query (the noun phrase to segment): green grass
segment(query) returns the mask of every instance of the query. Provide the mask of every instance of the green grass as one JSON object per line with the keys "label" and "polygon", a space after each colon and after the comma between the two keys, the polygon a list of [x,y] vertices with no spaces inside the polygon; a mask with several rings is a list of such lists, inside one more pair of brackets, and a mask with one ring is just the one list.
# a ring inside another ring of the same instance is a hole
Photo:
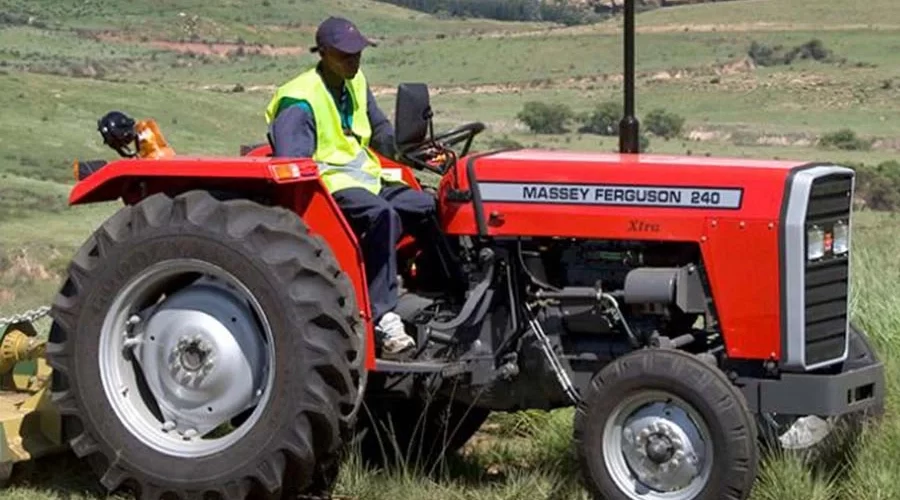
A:
{"label": "green grass", "polygon": [[110,204],[102,204],[72,207],[65,206],[69,191],[58,183],[42,181],[2,174],[0,178],[0,317],[48,304],[57,290],[68,262],[80,244],[114,209]]}
{"label": "green grass", "polygon": [[[180,0],[153,2],[24,0],[0,0],[0,11],[18,20],[0,29],[0,271],[0,317],[48,303],[56,291],[69,258],[91,231],[115,210],[115,204],[67,208],[72,159],[115,158],[96,132],[96,119],[115,108],[138,118],[155,118],[178,154],[234,155],[240,144],[264,141],[263,110],[275,85],[289,79],[313,60],[309,54],[228,56],[177,54],[146,44],[158,39],[259,43],[306,47],[316,23],[331,13],[346,15],[384,43],[364,56],[365,68],[374,86],[392,88],[402,81],[424,81],[433,87],[438,130],[477,119],[489,127],[475,144],[480,149],[503,137],[534,147],[615,151],[618,139],[571,132],[556,136],[532,134],[515,117],[527,100],[560,101],[582,112],[605,100],[620,100],[621,39],[617,22],[537,32],[549,25],[473,20],[445,20],[369,0],[292,0],[203,2]],[[896,158],[900,145],[900,11],[891,0],[855,3],[836,0],[749,0],[657,10],[638,16],[638,26],[649,31],[638,36],[638,114],[660,106],[686,117],[685,137],[669,140],[651,138],[651,152],[872,163]],[[900,419],[896,418],[900,375],[900,291],[897,287],[900,218],[891,214],[863,213],[854,239],[854,318],[868,330],[889,370],[888,419],[866,436],[840,473],[789,456],[767,457],[753,499],[847,500],[900,498]],[[363,499],[581,499],[570,450],[571,411],[495,414],[470,451],[452,461],[445,473],[431,477],[409,471],[371,472],[352,460],[341,474],[340,493]],[[88,469],[66,454],[19,467],[12,489],[0,492],[0,499],[104,498]],[[717,66],[741,60],[752,41],[793,46],[819,37],[845,64],[809,62],[716,75]],[[869,151],[828,151],[813,145],[817,136],[848,126],[864,137],[885,140],[887,144]],[[377,101],[392,116],[393,95],[380,95]],[[247,92],[203,90],[214,83],[225,90],[242,83]],[[129,40],[95,41],[100,30]],[[713,133],[707,140],[690,140],[690,133]]]}
{"label": "green grass", "polygon": [[50,179],[68,183],[72,177],[72,159],[114,158],[116,154],[104,145],[97,129],[97,120],[107,112],[118,109],[136,117],[156,119],[166,137],[178,153],[230,155],[237,154],[240,143],[265,141],[265,122],[262,113],[268,97],[258,94],[223,94],[201,91],[190,91],[152,85],[135,85],[84,79],[67,79],[55,76],[14,73],[0,77],[0,105],[4,110],[4,119],[0,121],[0,171],[36,178]]}

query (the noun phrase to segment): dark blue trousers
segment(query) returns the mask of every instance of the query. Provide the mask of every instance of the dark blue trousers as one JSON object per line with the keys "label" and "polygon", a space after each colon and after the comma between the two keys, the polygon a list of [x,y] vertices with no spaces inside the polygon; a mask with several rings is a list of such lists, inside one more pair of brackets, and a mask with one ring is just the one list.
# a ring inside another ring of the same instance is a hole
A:
{"label": "dark blue trousers", "polygon": [[373,318],[376,324],[386,312],[393,310],[397,304],[398,294],[396,278],[397,268],[395,248],[403,234],[410,234],[418,240],[427,240],[429,234],[428,227],[436,213],[435,198],[428,193],[415,190],[401,184],[385,184],[377,196],[362,188],[348,188],[333,193],[334,198],[357,236],[364,259]]}

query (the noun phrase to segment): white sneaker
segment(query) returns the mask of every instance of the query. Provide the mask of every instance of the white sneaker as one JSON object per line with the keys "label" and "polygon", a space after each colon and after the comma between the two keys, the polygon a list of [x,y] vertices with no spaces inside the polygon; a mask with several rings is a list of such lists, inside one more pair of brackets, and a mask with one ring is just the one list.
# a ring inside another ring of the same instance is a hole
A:
{"label": "white sneaker", "polygon": [[383,334],[381,339],[384,353],[389,354],[396,354],[415,346],[415,341],[411,336],[406,333],[401,317],[397,314],[393,312],[388,312],[382,317],[376,328]]}

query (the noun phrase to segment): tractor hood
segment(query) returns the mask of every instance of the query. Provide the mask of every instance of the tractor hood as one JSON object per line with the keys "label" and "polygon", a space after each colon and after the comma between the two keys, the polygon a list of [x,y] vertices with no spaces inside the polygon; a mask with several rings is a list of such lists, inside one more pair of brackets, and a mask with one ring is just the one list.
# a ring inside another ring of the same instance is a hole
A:
{"label": "tractor hood", "polygon": [[[642,227],[656,227],[653,238],[696,240],[710,220],[735,219],[779,224],[787,185],[792,173],[813,165],[806,162],[684,156],[614,154],[524,149],[475,155],[463,159],[458,166],[458,189],[453,189],[452,176],[446,176],[442,189],[445,195],[442,214],[447,232],[461,234],[596,237],[596,224],[604,223],[606,235],[615,227],[632,227],[634,219],[640,219]],[[632,232],[621,237],[640,236]]]}

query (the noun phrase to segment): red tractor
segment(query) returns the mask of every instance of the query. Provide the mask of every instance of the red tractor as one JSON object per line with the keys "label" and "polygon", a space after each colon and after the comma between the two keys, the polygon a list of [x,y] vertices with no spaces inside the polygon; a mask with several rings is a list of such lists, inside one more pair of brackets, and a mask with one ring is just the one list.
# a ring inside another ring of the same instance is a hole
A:
{"label": "red tractor", "polygon": [[268,144],[246,149],[236,158],[191,157],[125,158],[80,169],[71,204],[122,200],[124,206],[95,231],[74,258],[53,307],[48,357],[54,369],[53,392],[73,452],[89,459],[107,489],[131,485],[141,498],[278,498],[328,491],[340,467],[342,452],[355,435],[362,435],[362,451],[374,461],[411,448],[442,452],[460,448],[492,412],[575,406],[574,438],[585,486],[595,496],[620,499],[744,499],[752,491],[762,437],[783,434],[802,416],[856,418],[881,411],[884,395],[883,369],[862,332],[848,320],[854,170],[830,164],[639,154],[633,95],[634,11],[630,1],[626,10],[626,111],[619,154],[515,150],[469,153],[473,139],[485,126],[476,122],[433,137],[427,88],[420,83],[399,86],[394,124],[404,160],[384,163],[417,189],[416,170],[427,169],[440,176],[435,242],[426,244],[407,237],[397,247],[403,298],[398,309],[420,346],[410,360],[382,360],[375,347],[361,248],[308,158],[273,158]]}

